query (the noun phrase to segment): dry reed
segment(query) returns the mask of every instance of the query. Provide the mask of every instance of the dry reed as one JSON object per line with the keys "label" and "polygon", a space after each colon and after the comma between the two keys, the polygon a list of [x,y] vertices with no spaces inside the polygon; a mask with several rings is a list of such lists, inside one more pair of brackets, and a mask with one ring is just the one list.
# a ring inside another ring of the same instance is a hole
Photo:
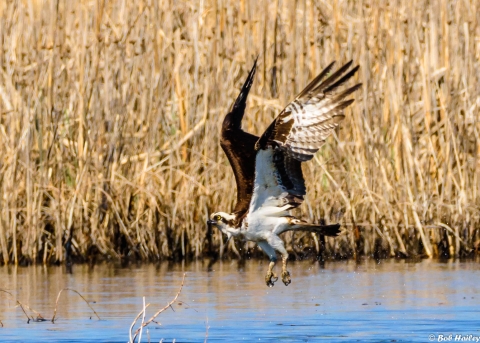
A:
{"label": "dry reed", "polygon": [[[41,314],[27,305],[21,302],[10,292],[6,290],[0,289],[0,293],[4,293],[7,294],[9,299],[14,300],[21,309],[27,318],[27,325],[31,321],[37,322],[41,322],[48,321]],[[73,289],[69,288],[64,288],[59,291],[55,304],[54,312],[51,321],[54,324],[56,316],[60,297],[63,291],[71,291],[75,293],[81,297],[87,305],[94,313],[99,320],[101,319],[98,314],[84,297],[77,291]],[[26,309],[33,313],[37,316],[35,317],[27,313]],[[3,328],[3,323],[2,326]]]}
{"label": "dry reed", "polygon": [[[1,289],[0,288],[0,292],[7,294],[9,299],[15,301],[27,318],[27,325],[31,321],[41,322],[42,321],[46,321],[44,317],[38,312],[31,308],[27,305],[20,302],[11,292]],[[36,317],[32,316],[27,313],[26,309],[30,311],[31,312],[35,313]],[[3,328],[3,323],[2,326]]]}
{"label": "dry reed", "polygon": [[[479,116],[480,100],[480,6],[478,1],[411,1],[348,0],[259,1],[87,0],[71,1],[6,0],[0,3],[0,261],[18,264],[93,261],[97,258],[153,260],[195,258],[224,249],[220,232],[209,232],[204,222],[211,211],[231,209],[235,198],[233,174],[217,141],[220,125],[258,53],[260,65],[247,107],[245,129],[258,135],[305,84],[333,59],[342,62],[352,59],[362,66],[356,81],[364,83],[340,130],[305,168],[309,194],[300,214],[312,221],[343,222],[347,233],[334,240],[305,234],[285,235],[288,251],[299,257],[309,252],[322,253],[324,257],[393,256],[467,256],[478,252],[480,244]],[[236,242],[224,250],[233,256],[257,253],[252,244]]]}
{"label": "dry reed", "polygon": [[[183,288],[185,280],[186,273],[184,273],[180,287],[174,298],[165,306],[156,312],[145,322],[146,309],[151,303],[145,304],[145,297],[143,297],[143,306],[142,310],[135,318],[132,323],[130,327],[129,334],[129,343],[135,343],[138,336],[138,343],[140,343],[142,335],[143,328],[148,326],[152,322],[158,323],[155,320],[161,313],[165,311],[169,308],[173,309],[172,306],[177,300]],[[138,329],[133,332],[134,326],[135,328],[136,323],[141,316],[142,320]]]}
{"label": "dry reed", "polygon": [[52,316],[51,322],[54,323],[56,317],[59,300],[61,295],[63,291],[71,291],[75,293],[81,297],[81,298],[94,313],[96,317],[100,320],[100,318],[96,311],[93,308],[85,298],[77,291],[73,289],[69,288],[63,288],[58,293],[55,305],[53,317]]}

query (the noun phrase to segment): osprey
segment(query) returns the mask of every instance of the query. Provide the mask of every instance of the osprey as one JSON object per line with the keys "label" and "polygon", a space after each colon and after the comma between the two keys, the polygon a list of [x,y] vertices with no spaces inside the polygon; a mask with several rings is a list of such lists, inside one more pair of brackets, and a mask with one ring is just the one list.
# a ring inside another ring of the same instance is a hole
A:
{"label": "osprey", "polygon": [[247,96],[252,85],[256,69],[256,60],[232,108],[223,121],[220,143],[233,169],[237,186],[237,201],[232,213],[220,212],[213,213],[207,223],[216,227],[230,238],[235,237],[254,242],[268,255],[270,262],[265,278],[267,286],[272,287],[278,278],[273,271],[277,259],[276,252],[281,253],[283,264],[281,276],[285,286],[291,283],[290,274],[287,270],[288,254],[279,235],[289,230],[314,232],[328,236],[336,236],[339,232],[340,224],[328,225],[311,224],[291,216],[289,211],[301,205],[306,193],[305,183],[300,163],[310,160],[331,133],[345,117],[343,110],[355,100],[343,100],[349,95],[359,88],[361,83],[340,92],[338,88],[353,76],[360,66],[355,67],[349,71],[352,61],[347,63],[335,72],[331,73],[335,61],[325,68],[274,120],[260,138],[242,130],[241,123],[246,106]]}

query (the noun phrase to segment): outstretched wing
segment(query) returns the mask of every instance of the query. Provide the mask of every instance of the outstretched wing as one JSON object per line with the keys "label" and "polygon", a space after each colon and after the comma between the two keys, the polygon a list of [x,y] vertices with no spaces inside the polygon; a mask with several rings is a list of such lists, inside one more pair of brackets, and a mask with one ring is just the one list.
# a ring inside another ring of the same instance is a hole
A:
{"label": "outstretched wing", "polygon": [[[353,76],[359,67],[355,67],[348,71],[352,63],[351,61],[330,75],[334,62],[325,68],[277,117],[267,129],[258,141],[255,147],[258,151],[256,160],[257,168],[256,178],[263,181],[265,187],[269,175],[259,175],[263,172],[272,174],[276,177],[268,184],[269,190],[264,187],[257,188],[257,180],[255,185],[254,202],[252,210],[261,206],[263,202],[274,202],[270,205],[279,206],[288,205],[285,209],[290,209],[298,206],[302,203],[306,190],[300,162],[309,161],[322,145],[326,139],[345,117],[344,109],[352,103],[353,99],[345,100],[345,98],[359,88],[361,83],[342,91],[338,91],[338,88]],[[264,192],[263,196],[255,193]]]}
{"label": "outstretched wing", "polygon": [[257,149],[263,149],[268,145],[281,147],[288,155],[299,161],[309,161],[323,144],[325,140],[344,118],[344,109],[352,103],[354,99],[344,100],[347,96],[359,88],[361,84],[356,85],[341,92],[337,92],[338,88],[354,75],[360,66],[355,67],[343,75],[353,63],[350,61],[322,82],[332,68],[334,63],[331,64],[316,77],[279,115],[261,137],[256,146]]}
{"label": "outstretched wing", "polygon": [[236,100],[230,113],[227,114],[223,122],[220,143],[222,148],[227,156],[234,173],[237,186],[237,201],[234,209],[238,222],[244,216],[248,209],[252,195],[255,173],[255,145],[259,137],[248,133],[242,130],[241,123],[245,110],[247,97],[253,82],[256,69],[256,60]]}

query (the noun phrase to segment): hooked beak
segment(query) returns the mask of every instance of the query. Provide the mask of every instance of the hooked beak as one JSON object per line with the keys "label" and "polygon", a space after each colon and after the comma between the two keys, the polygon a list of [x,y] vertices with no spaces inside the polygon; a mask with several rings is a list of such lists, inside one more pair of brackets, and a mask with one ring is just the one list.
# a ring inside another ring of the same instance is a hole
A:
{"label": "hooked beak", "polygon": [[207,220],[207,225],[212,225],[216,224],[216,221],[212,220],[208,219],[210,220]]}

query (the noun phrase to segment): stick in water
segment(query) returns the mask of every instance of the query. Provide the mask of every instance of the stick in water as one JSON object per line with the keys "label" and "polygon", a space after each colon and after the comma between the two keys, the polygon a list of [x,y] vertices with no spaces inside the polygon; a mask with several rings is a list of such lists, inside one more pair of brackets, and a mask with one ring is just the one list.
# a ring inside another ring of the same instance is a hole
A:
{"label": "stick in water", "polygon": [[97,313],[83,296],[77,291],[73,289],[69,288],[62,288],[64,289],[60,290],[57,296],[54,312],[51,322],[54,323],[55,318],[56,316],[57,308],[60,296],[62,292],[67,290],[72,291],[76,293],[84,300],[88,307],[92,310],[99,320],[100,320],[100,318]]}
{"label": "stick in water", "polygon": [[[143,328],[144,327],[150,324],[158,315],[166,310],[171,307],[171,305],[175,303],[182,290],[184,283],[186,275],[186,273],[184,273],[181,285],[179,290],[174,298],[164,307],[155,313],[147,322],[143,322],[143,319],[142,322],[141,327],[136,330],[132,340],[131,333],[130,331],[130,343],[135,343],[135,340],[140,332]],[[137,317],[132,324],[131,329],[132,330],[135,323],[145,310],[146,306],[137,316]]]}

